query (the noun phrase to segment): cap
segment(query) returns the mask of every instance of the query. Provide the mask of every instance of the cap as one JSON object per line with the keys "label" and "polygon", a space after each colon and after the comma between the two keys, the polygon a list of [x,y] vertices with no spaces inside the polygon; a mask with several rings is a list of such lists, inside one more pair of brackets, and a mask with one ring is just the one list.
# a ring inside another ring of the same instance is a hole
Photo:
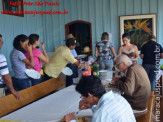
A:
{"label": "cap", "polygon": [[77,46],[78,42],[73,38],[70,38],[66,40],[66,45],[69,46]]}
{"label": "cap", "polygon": [[76,42],[73,43],[75,44],[76,43],[76,46],[79,46],[79,43],[78,43],[73,35],[74,34],[69,34],[66,36],[66,40],[63,41],[67,41],[69,39],[74,39]]}

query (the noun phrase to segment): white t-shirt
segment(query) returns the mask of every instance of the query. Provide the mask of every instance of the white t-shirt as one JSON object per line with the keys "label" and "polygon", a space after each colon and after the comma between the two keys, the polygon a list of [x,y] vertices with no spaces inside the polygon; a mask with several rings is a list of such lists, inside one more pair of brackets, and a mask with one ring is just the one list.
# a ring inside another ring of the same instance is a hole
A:
{"label": "white t-shirt", "polygon": [[5,75],[9,73],[8,67],[7,64],[6,59],[4,55],[0,54],[0,84],[4,84],[4,82],[2,78],[2,75]]}

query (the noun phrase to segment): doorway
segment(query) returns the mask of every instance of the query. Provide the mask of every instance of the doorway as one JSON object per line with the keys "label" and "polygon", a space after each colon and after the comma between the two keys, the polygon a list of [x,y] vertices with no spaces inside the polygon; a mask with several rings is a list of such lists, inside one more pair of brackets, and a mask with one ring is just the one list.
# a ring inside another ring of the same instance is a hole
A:
{"label": "doorway", "polygon": [[78,20],[77,21],[73,21],[65,25],[65,37],[67,34],[71,34],[69,33],[73,34],[73,35],[76,39],[79,44],[80,45],[75,48],[75,49],[78,55],[82,54],[83,48],[86,46],[90,47],[90,51],[91,51],[90,53],[92,54],[92,30],[91,23],[89,22]]}

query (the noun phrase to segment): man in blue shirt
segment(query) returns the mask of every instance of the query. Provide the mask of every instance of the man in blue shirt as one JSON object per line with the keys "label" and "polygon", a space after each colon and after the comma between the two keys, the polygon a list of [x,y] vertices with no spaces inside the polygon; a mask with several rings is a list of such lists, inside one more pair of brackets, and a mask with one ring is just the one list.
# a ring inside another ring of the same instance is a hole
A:
{"label": "man in blue shirt", "polygon": [[[79,104],[79,109],[81,110],[91,108],[93,112],[92,122],[136,122],[133,112],[129,103],[120,95],[111,91],[110,91],[106,93],[104,86],[102,84],[100,79],[96,77],[92,76],[84,76],[86,77],[82,77],[76,87],[76,91],[77,91],[81,94],[82,98],[82,99]],[[76,122],[75,118],[74,113],[67,114],[64,118],[66,122]]]}

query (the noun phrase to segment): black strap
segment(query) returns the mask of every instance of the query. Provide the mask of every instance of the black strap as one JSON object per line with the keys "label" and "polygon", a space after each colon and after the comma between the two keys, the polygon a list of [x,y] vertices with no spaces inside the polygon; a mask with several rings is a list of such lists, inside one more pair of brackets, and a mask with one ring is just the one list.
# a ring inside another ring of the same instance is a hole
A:
{"label": "black strap", "polygon": [[4,88],[6,85],[7,84],[0,84],[0,88]]}

